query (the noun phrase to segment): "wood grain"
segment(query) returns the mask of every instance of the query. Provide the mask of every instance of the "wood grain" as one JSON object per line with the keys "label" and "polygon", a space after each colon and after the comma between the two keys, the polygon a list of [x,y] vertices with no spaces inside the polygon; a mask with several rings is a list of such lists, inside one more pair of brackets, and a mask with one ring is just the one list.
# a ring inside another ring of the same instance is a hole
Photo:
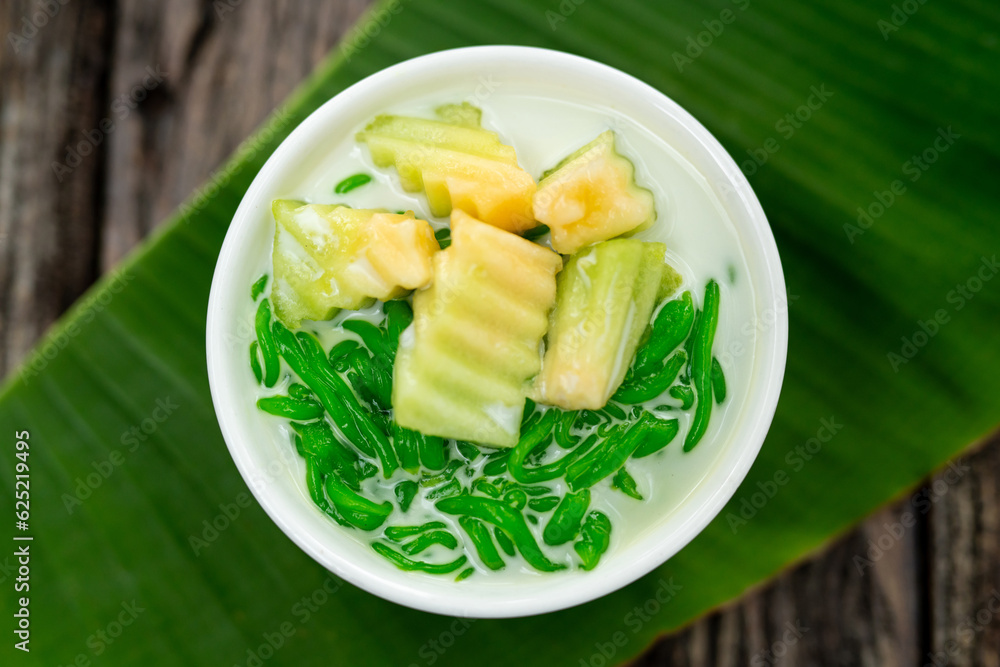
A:
{"label": "wood grain", "polygon": [[[9,35],[0,54],[0,374],[11,370],[56,318],[102,273],[109,270],[196,189],[320,61],[368,4],[368,0],[269,2],[174,0],[154,3],[138,0],[68,2],[32,32],[42,2],[10,0],[0,8],[0,35]],[[635,666],[833,665],[918,666],[929,664],[1000,666],[1000,442],[994,441],[966,459],[964,474],[941,472],[920,492],[878,513],[818,556],[651,648]],[[877,559],[868,550],[881,539],[888,546]],[[921,494],[935,500],[925,510],[918,500]],[[857,557],[870,558],[871,566],[859,567]],[[908,514],[913,524],[899,531]]]}
{"label": "wood grain", "polygon": [[1000,469],[1000,439],[995,439],[936,475],[924,487],[875,515],[832,545],[825,552],[681,632],[660,641],[633,667],[750,665],[754,667],[816,665],[910,666],[994,666],[1000,664],[1000,516],[997,474]]}
{"label": "wood grain", "polygon": [[[111,18],[102,3],[68,3],[51,20],[31,2],[5,2],[0,13],[0,35],[17,35],[20,39],[6,39],[0,62],[0,246],[0,371],[12,367],[55,320],[99,274],[101,268],[95,258],[101,235],[105,162],[101,149],[86,157],[60,182],[51,165],[65,160],[65,146],[98,124],[102,112],[110,62]],[[38,15],[46,19],[46,24],[36,28]]]}
{"label": "wood grain", "polygon": [[[209,176],[322,59],[369,4],[369,0],[254,2],[239,0],[135,0],[44,3],[12,0],[0,7],[0,35],[6,36],[0,61],[0,374],[12,369],[52,323],[102,273],[109,270]],[[41,6],[57,7],[50,18]]]}

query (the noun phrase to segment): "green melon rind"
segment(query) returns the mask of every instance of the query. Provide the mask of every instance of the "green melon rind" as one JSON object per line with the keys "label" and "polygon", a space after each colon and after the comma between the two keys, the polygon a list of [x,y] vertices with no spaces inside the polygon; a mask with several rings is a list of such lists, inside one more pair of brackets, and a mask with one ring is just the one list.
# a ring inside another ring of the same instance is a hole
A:
{"label": "green melon rind", "polygon": [[[378,116],[355,136],[358,141],[367,143],[373,138],[391,139],[420,147],[425,151],[435,148],[447,149],[509,163],[516,164],[516,154],[513,148],[502,143],[496,133],[480,127],[478,121],[479,110],[474,107],[463,107],[455,105],[448,105],[438,110],[442,120],[436,120],[383,114]],[[383,158],[375,160],[378,167],[387,167]]]}
{"label": "green melon rind", "polygon": [[440,106],[435,110],[435,114],[443,121],[450,124],[476,128],[481,127],[482,110],[468,102],[463,102],[459,104],[447,104]]}
{"label": "green melon rind", "polygon": [[658,304],[668,297],[672,296],[680,287],[683,283],[683,277],[669,264],[665,262],[659,288],[656,298],[656,303]]}
{"label": "green melon rind", "polygon": [[[558,403],[560,380],[567,374],[602,385],[596,402],[585,405],[566,405],[567,409],[584,408],[600,409],[619,387],[628,369],[660,295],[666,286],[679,284],[679,275],[664,260],[666,245],[630,239],[616,239],[596,244],[578,252],[568,260],[557,281],[557,303],[552,315],[542,370],[536,383],[535,398],[542,402]],[[667,282],[663,279],[667,273],[671,276]]]}
{"label": "green melon rind", "polygon": [[339,219],[335,217],[338,209],[348,210],[348,206],[308,204],[300,201],[278,199],[272,202],[272,213],[276,222],[272,259],[274,278],[272,297],[277,318],[286,326],[293,329],[298,328],[303,320],[321,321],[330,319],[341,309],[361,309],[374,303],[374,299],[365,295],[354,293],[341,284],[337,294],[332,294],[332,286],[336,280],[335,273],[345,267],[331,264],[330,257],[321,257],[316,244],[298,222],[306,207],[329,223],[326,231],[340,239],[340,243],[346,244],[358,233],[366,218],[370,218],[376,211],[357,211],[350,209],[351,215]]}

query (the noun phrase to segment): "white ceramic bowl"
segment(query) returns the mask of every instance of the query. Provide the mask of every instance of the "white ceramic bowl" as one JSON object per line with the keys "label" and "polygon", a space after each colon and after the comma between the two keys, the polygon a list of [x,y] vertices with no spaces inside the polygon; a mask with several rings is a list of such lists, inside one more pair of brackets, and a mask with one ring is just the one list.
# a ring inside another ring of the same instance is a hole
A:
{"label": "white ceramic bowl", "polygon": [[[406,61],[375,74],[343,91],[311,114],[275,151],[252,183],[232,221],[216,267],[209,306],[207,333],[208,370],[214,404],[225,440],[240,471],[265,511],[296,544],[329,570],[369,592],[410,607],[454,616],[509,617],[549,612],[595,599],[630,583],[660,565],[693,539],[722,509],[746,475],[765,438],[777,404],[786,358],[787,322],[784,282],[776,246],[764,213],[743,174],[721,145],[699,122],[669,98],[631,76],[600,63],[556,51],[512,46],[485,46],[440,52]],[[607,555],[597,570],[506,581],[499,578],[473,578],[458,585],[449,578],[436,578],[400,571],[341,529],[315,508],[304,491],[304,479],[292,461],[276,465],[278,450],[272,438],[254,427],[256,407],[245,398],[248,328],[245,316],[249,285],[257,278],[259,267],[245,258],[256,257],[271,243],[270,201],[294,188],[291,174],[329,147],[330,137],[342,136],[398,101],[439,88],[466,84],[471,94],[487,72],[492,83],[530,80],[546,89],[570,91],[599,105],[615,99],[615,106],[638,123],[662,135],[707,178],[734,223],[747,260],[756,299],[755,312],[767,326],[757,329],[751,394],[736,421],[731,443],[679,509],[661,521],[652,520],[638,538]]]}

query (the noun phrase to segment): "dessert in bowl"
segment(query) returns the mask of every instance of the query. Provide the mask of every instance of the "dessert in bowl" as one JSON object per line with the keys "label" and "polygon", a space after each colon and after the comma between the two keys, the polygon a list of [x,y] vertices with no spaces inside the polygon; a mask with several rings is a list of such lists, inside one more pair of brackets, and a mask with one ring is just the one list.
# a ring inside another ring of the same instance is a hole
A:
{"label": "dessert in bowl", "polygon": [[312,557],[347,580],[387,599],[425,610],[464,616],[499,617],[541,613],[594,599],[642,576],[678,551],[716,515],[741,482],[764,440],[780,391],[787,336],[781,266],[766,219],[744,176],[718,143],[696,120],[659,92],[612,68],[567,54],[523,47],[475,47],[423,56],[372,75],[324,104],[286,139],[257,176],[235,215],[216,270],[209,311],[208,354],[213,397],[223,433],[239,469],[271,518]]}

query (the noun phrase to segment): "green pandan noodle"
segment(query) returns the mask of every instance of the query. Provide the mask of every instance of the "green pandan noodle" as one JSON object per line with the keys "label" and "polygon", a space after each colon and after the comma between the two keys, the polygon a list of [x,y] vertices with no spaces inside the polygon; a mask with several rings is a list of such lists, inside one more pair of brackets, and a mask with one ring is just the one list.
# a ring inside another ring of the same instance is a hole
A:
{"label": "green pandan noodle", "polygon": [[[566,410],[527,401],[518,443],[511,449],[499,449],[420,433],[396,424],[389,405],[371,389],[372,368],[382,368],[391,394],[391,366],[400,339],[414,318],[408,302],[386,302],[381,319],[347,319],[338,328],[344,337],[325,350],[317,337],[304,331],[293,332],[274,319],[266,297],[259,302],[255,328],[261,334],[251,345],[251,367],[267,393],[258,399],[259,410],[290,421],[307,464],[309,493],[318,508],[344,527],[373,534],[372,548],[398,568],[448,576],[467,563],[470,569],[497,573],[516,560],[545,573],[573,566],[593,570],[612,543],[611,521],[605,513],[591,510],[594,495],[615,491],[641,503],[644,497],[626,468],[627,461],[649,457],[670,444],[680,432],[680,420],[646,410],[643,405],[690,393],[691,425],[685,436],[686,450],[696,446],[707,430],[712,404],[725,401],[726,389],[722,366],[711,353],[719,306],[718,284],[709,282],[701,311],[693,308],[690,293],[662,301],[621,387],[601,410]],[[406,519],[419,497],[447,520],[413,524]],[[569,491],[555,496],[547,486],[530,486],[563,479]],[[298,381],[282,386],[278,378],[289,373]],[[668,341],[654,344],[657,328]],[[689,377],[690,385],[677,383],[683,373]]]}

